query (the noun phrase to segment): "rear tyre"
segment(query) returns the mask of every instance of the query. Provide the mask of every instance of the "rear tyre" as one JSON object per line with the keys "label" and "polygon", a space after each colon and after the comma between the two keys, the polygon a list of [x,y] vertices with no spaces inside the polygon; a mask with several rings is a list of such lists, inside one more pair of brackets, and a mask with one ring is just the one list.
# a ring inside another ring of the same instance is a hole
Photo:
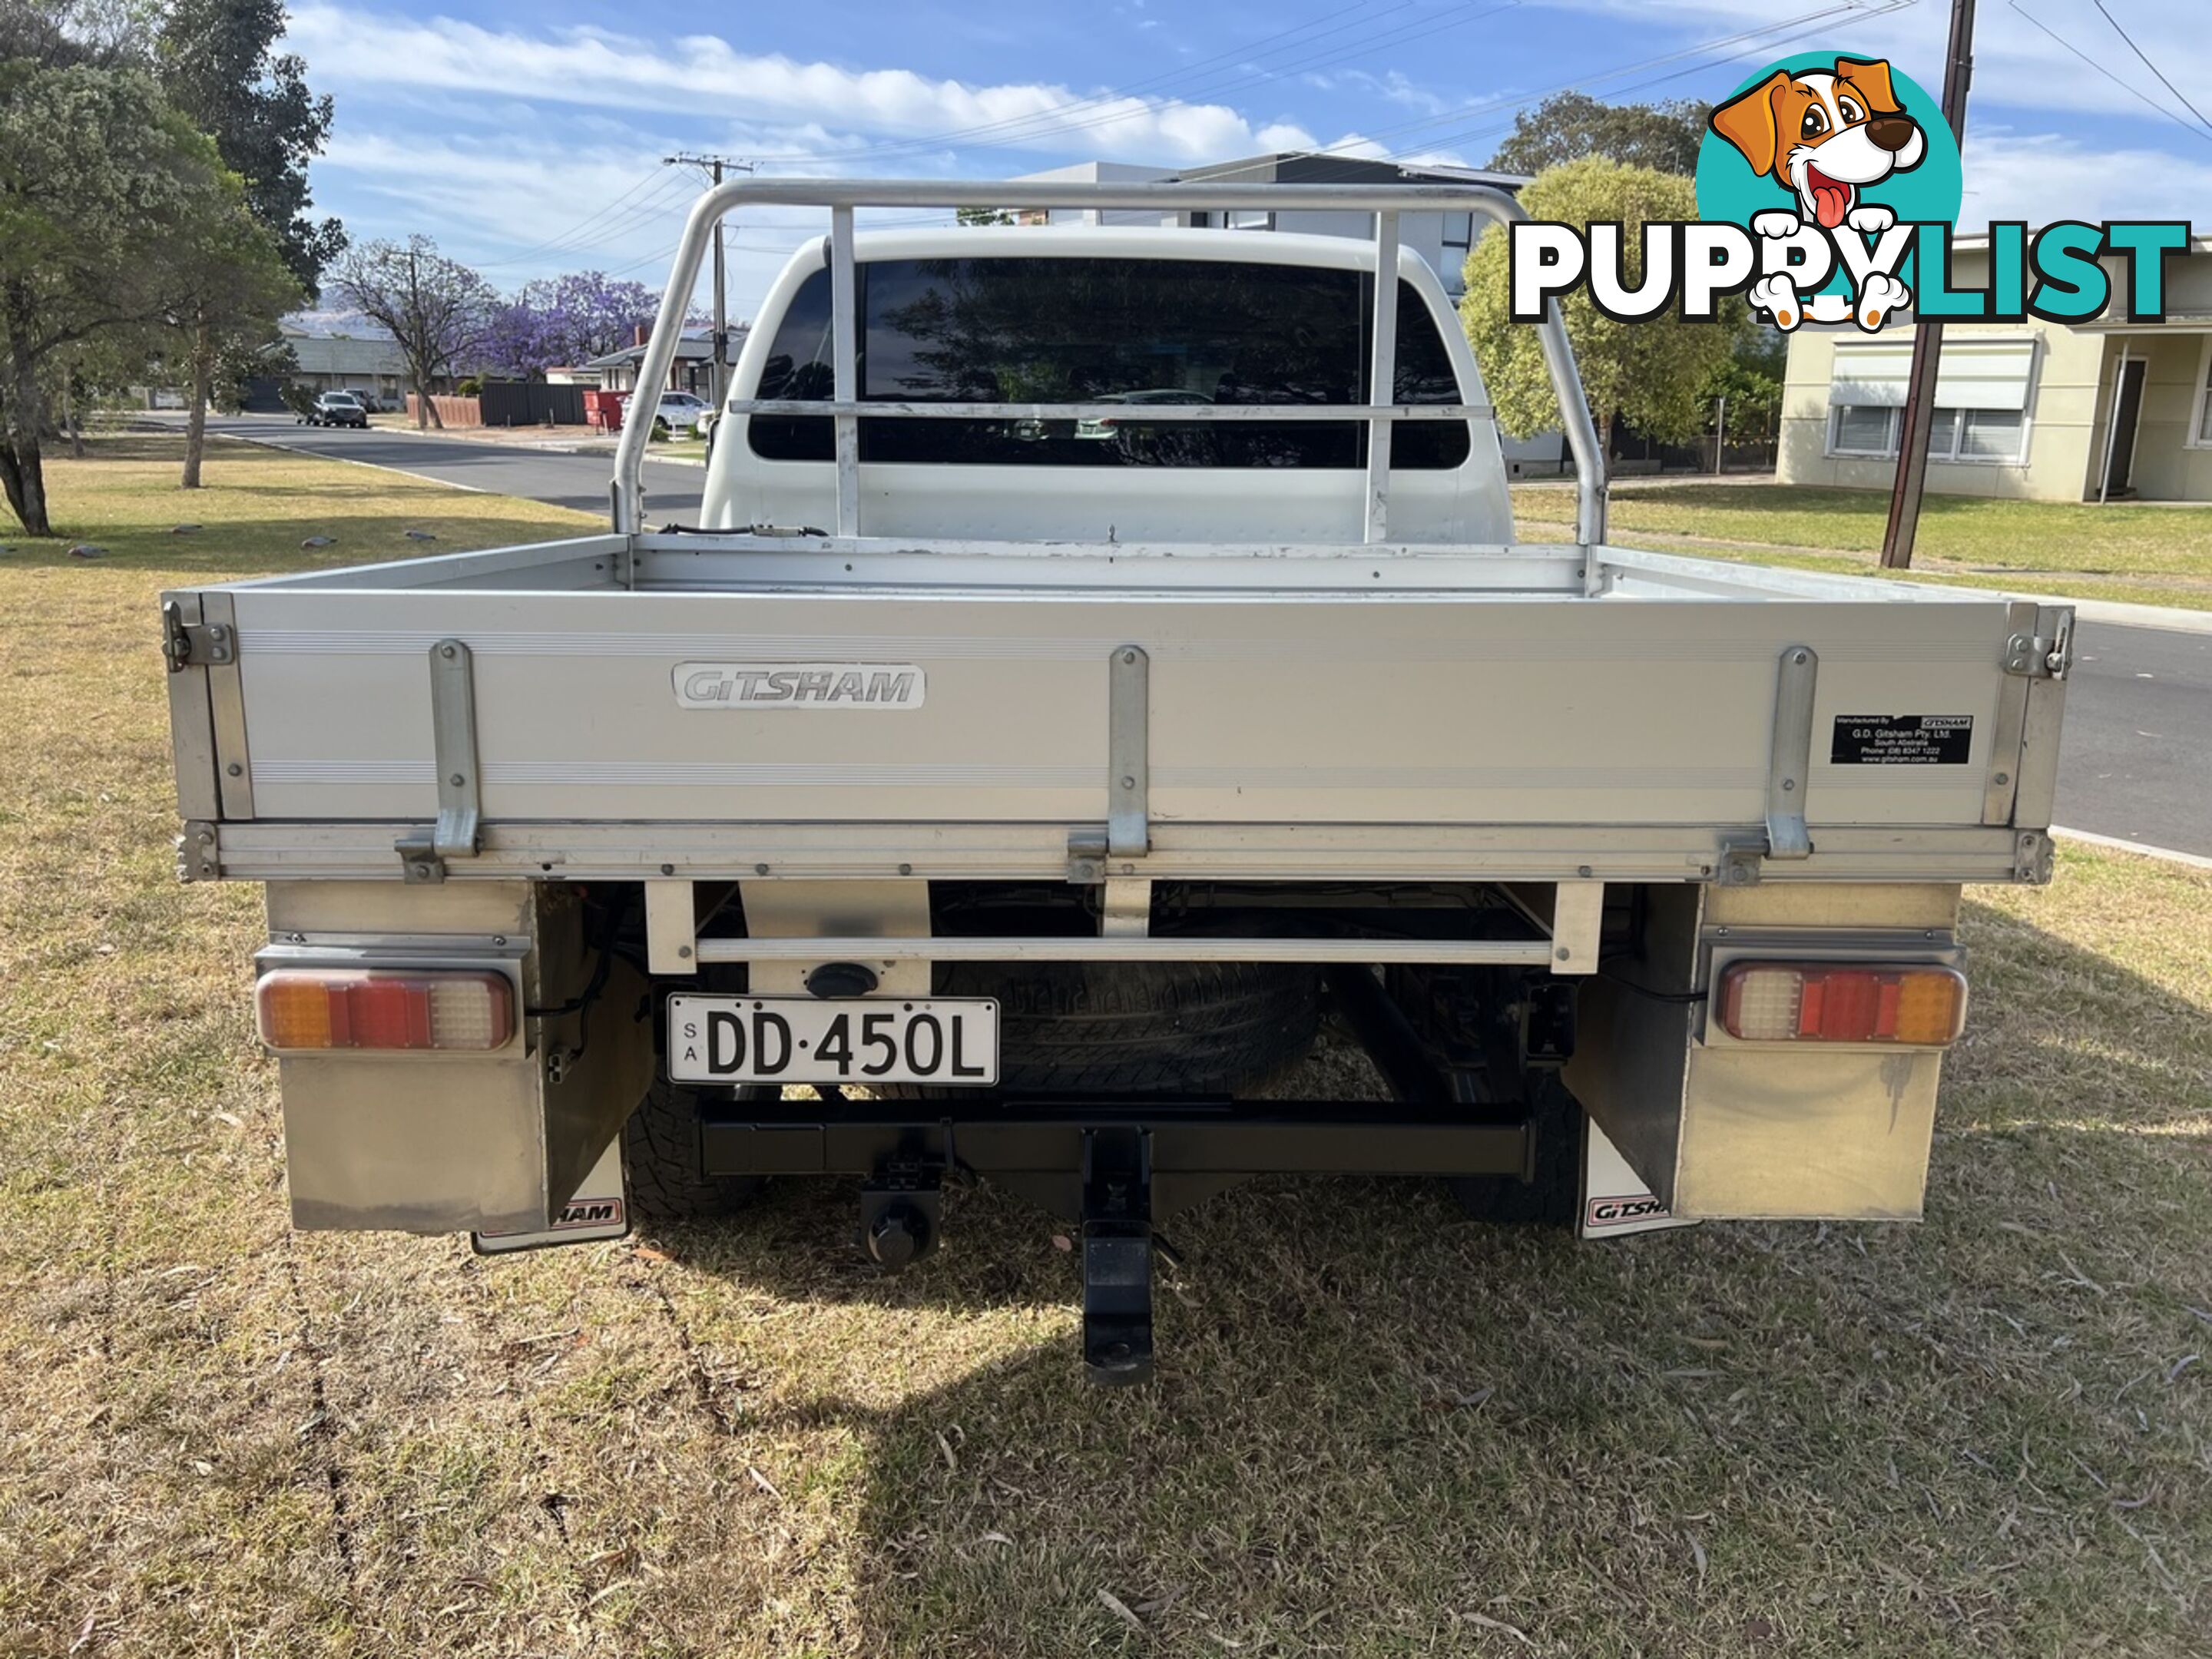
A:
{"label": "rear tyre", "polygon": [[[623,1146],[631,1201],[639,1217],[650,1221],[673,1221],[723,1217],[734,1212],[756,1194],[763,1182],[757,1176],[705,1175],[700,1169],[700,1109],[704,1097],[698,1091],[658,1079],[623,1128]],[[738,1098],[772,1099],[781,1091],[765,1087],[739,1089]]]}
{"label": "rear tyre", "polygon": [[1255,1083],[1304,1057],[1318,1023],[1319,973],[1308,965],[1264,963],[1066,963],[1035,964],[951,963],[939,969],[937,989],[939,995],[995,997],[1000,1004],[1000,1088],[1057,1093],[1228,1092]]}

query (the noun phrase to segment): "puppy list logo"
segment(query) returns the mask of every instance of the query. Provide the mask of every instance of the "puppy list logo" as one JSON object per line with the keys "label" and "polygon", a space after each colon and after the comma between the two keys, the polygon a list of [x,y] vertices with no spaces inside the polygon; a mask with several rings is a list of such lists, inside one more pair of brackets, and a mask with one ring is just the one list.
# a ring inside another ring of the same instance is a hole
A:
{"label": "puppy list logo", "polygon": [[1759,71],[1711,110],[1695,174],[1698,221],[1643,225],[1641,279],[1632,282],[1620,223],[1515,222],[1509,233],[1510,314],[1515,321],[1539,321],[1550,298],[1586,285],[1598,311],[1620,321],[1645,320],[1676,305],[1686,319],[1716,320],[1721,296],[1741,291],[1760,316],[1787,332],[1805,322],[1851,324],[1871,334],[1909,308],[1917,318],[2004,322],[2086,320],[2112,301],[2112,279],[2099,257],[2120,258],[2129,321],[2164,320],[2164,254],[2188,247],[2187,222],[2055,222],[2030,236],[2024,222],[2000,222],[1990,226],[1990,285],[1962,290],[1952,287],[1952,238],[1963,194],[1960,150],[1937,102],[1890,63],[1828,53],[1794,56]]}
{"label": "puppy list logo", "polygon": [[1713,109],[1696,172],[1698,209],[1705,220],[1740,222],[1782,255],[1786,268],[1773,270],[1765,258],[1747,297],[1785,331],[1805,320],[1856,323],[1869,332],[1912,301],[1902,273],[1915,224],[1954,224],[1962,198],[1962,171],[1956,142],[1936,103],[1888,62],[1837,57],[1776,67]]}

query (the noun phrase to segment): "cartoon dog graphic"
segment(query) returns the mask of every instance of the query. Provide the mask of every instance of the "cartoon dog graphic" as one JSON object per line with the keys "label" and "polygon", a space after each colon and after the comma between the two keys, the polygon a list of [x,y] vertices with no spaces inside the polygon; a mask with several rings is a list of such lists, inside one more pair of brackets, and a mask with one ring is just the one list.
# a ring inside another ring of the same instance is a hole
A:
{"label": "cartoon dog graphic", "polygon": [[[1771,238],[1788,236],[1808,223],[1877,235],[1896,222],[1892,209],[1861,199],[1865,188],[1919,164],[1926,151],[1925,134],[1897,99],[1887,61],[1837,58],[1834,71],[1780,71],[1711,112],[1711,129],[1742,154],[1758,175],[1772,177],[1797,197],[1798,210],[1759,212],[1750,222],[1754,234]],[[1778,273],[1754,283],[1748,295],[1785,329],[1794,327],[1805,311],[1829,309],[1802,300],[1786,276]],[[1882,315],[1910,302],[1910,289],[1895,277],[1875,271],[1866,279],[1853,310],[1864,327],[1877,327]]]}

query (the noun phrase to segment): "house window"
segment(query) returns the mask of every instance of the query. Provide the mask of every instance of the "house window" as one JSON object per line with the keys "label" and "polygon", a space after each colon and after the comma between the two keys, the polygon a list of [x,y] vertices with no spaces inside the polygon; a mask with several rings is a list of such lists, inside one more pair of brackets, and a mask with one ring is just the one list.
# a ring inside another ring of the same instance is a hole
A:
{"label": "house window", "polygon": [[1470,213],[1443,215],[1442,246],[1448,255],[1456,251],[1462,264],[1472,246],[1474,215]]}
{"label": "house window", "polygon": [[1832,453],[1892,456],[1896,453],[1898,409],[1885,406],[1840,405],[1835,410],[1830,445]]}
{"label": "house window", "polygon": [[1224,215],[1226,228],[1239,229],[1270,230],[1274,228],[1274,216],[1272,211],[1251,210],[1230,210]]}
{"label": "house window", "polygon": [[1955,451],[1956,459],[2016,463],[2021,459],[2025,422],[2022,410],[1962,410]]}
{"label": "house window", "polygon": [[[2011,410],[1961,410],[1938,408],[1931,411],[1927,452],[1931,461],[2017,465],[2022,461],[2027,422],[2022,411]],[[1903,410],[1892,405],[1839,405],[1833,410],[1829,450],[1835,455],[1893,458],[1898,453]]]}

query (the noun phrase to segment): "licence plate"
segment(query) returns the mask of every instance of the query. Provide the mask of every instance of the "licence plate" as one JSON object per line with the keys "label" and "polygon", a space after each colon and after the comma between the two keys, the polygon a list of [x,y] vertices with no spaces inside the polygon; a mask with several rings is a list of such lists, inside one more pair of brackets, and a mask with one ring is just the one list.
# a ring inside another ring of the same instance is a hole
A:
{"label": "licence plate", "polygon": [[672,1081],[709,1084],[928,1083],[951,1086],[981,1086],[996,1083],[999,1066],[998,1002],[989,1000],[819,999],[678,994],[669,997],[668,1074]]}

